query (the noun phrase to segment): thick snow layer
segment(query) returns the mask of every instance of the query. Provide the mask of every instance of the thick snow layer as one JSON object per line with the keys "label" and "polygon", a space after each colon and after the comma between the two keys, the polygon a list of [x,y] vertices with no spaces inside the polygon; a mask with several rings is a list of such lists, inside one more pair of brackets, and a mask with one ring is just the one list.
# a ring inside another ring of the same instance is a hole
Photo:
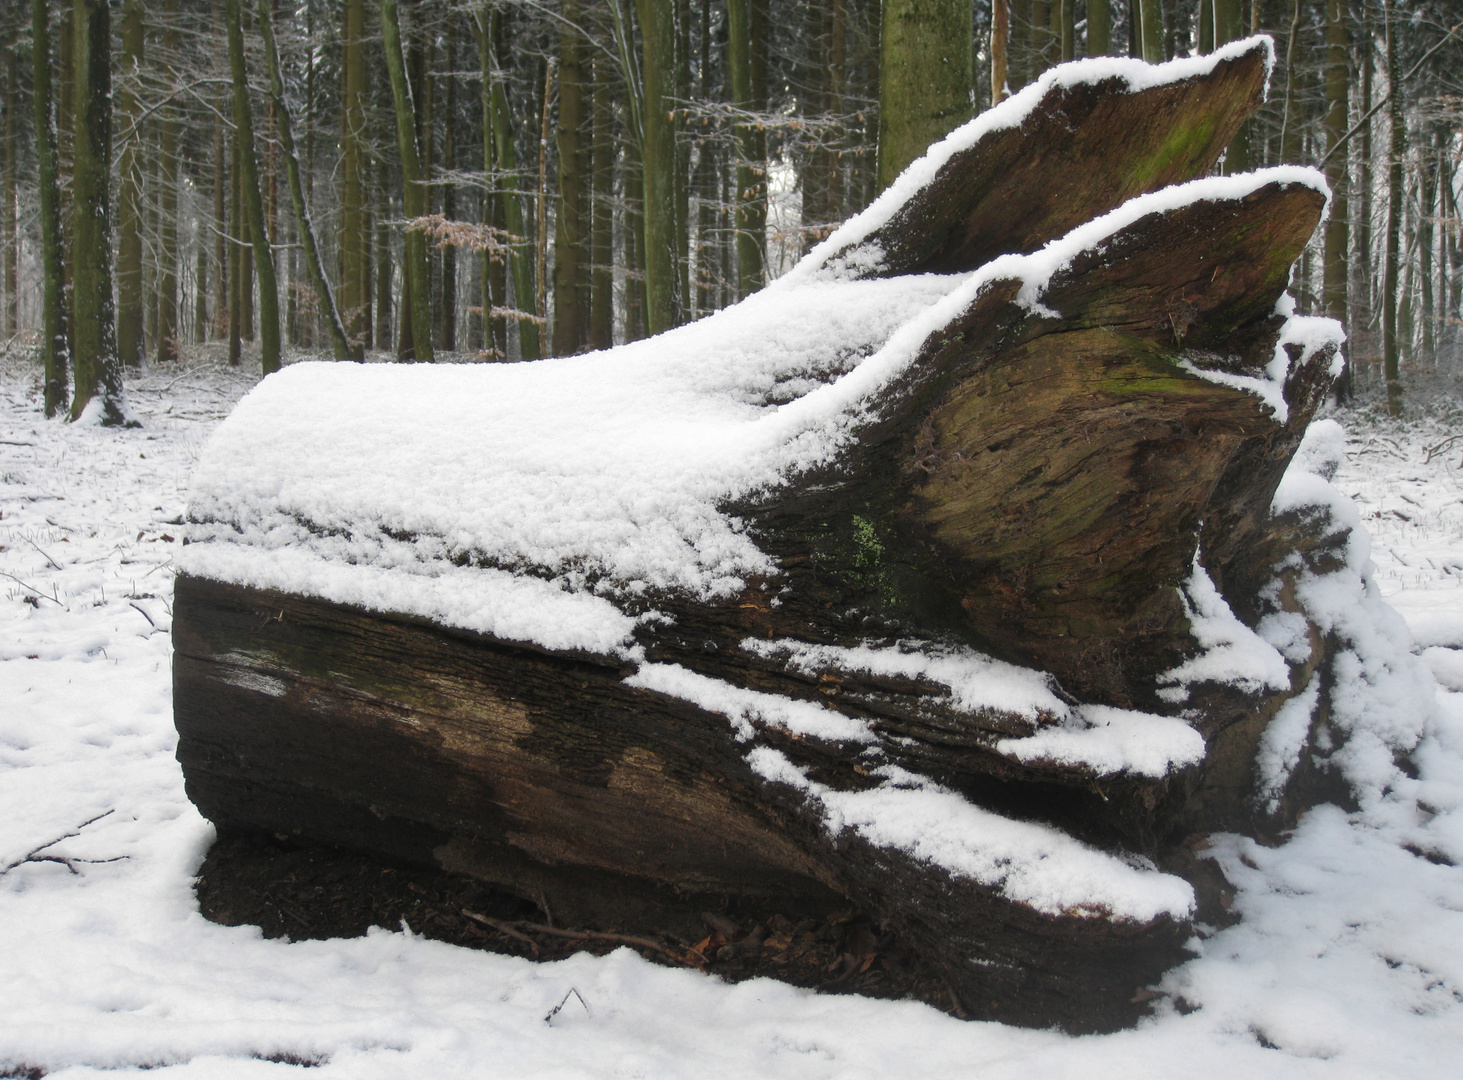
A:
{"label": "thick snow layer", "polygon": [[[1390,792],[1354,815],[1323,806],[1277,848],[1216,835],[1209,850],[1235,886],[1240,924],[1194,941],[1201,954],[1163,980],[1155,1018],[1132,1031],[1092,1038],[958,1021],[924,1005],[812,993],[762,979],[732,986],[694,972],[654,967],[628,951],[545,964],[450,947],[396,929],[340,941],[263,940],[256,928],[216,926],[200,918],[190,885],[212,832],[185,798],[171,722],[169,621],[171,564],[190,471],[209,430],[243,388],[225,366],[147,377],[128,388],[143,431],[90,430],[41,420],[37,371],[10,358],[0,361],[0,686],[0,867],[110,809],[111,813],[46,852],[97,863],[26,863],[0,877],[0,1071],[25,1064],[73,1080],[144,1068],[156,1079],[295,1077],[300,1068],[265,1056],[315,1059],[318,1080],[506,1076],[528,1079],[596,1076],[776,1080],[903,1076],[1016,1080],[1038,1077],[1312,1080],[1452,1080],[1463,1044],[1463,694],[1439,693],[1410,777],[1393,769]],[[1424,462],[1429,432],[1377,423],[1352,433],[1352,455],[1335,480],[1362,508],[1383,593],[1456,601],[1463,555],[1457,454]],[[542,1018],[574,986],[592,1010]],[[1429,701],[1402,700],[1402,710],[1430,710]]]}
{"label": "thick snow layer", "polygon": [[956,878],[967,878],[1045,913],[1091,916],[1146,922],[1165,914],[1184,919],[1193,910],[1193,888],[1183,879],[1158,872],[1147,860],[1131,863],[1094,849],[1049,826],[1013,820],[971,804],[955,792],[886,765],[889,778],[879,786],[863,791],[835,791],[811,779],[778,750],[757,746],[747,756],[754,769],[766,779],[796,787],[823,810],[828,830],[835,836],[849,829],[876,846],[903,850],[950,872]]}
{"label": "thick snow layer", "polygon": [[[879,394],[913,362],[923,344],[998,280],[1018,280],[1022,302],[1039,315],[1049,281],[1078,255],[1143,217],[1202,201],[1238,199],[1271,182],[1325,186],[1314,170],[1284,168],[1195,181],[1141,197],[1027,256],[1003,256],[972,274],[778,286],[695,324],[603,353],[512,365],[296,365],[263,381],[219,428],[197,470],[188,514],[196,521],[178,565],[188,573],[381,609],[387,607],[473,630],[497,626],[508,635],[552,648],[598,649],[626,655],[630,616],[617,617],[608,605],[566,603],[569,593],[608,598],[638,618],[657,590],[682,590],[705,599],[735,595],[751,574],[772,574],[773,566],[725,506],[831,462],[878,406]],[[552,578],[554,586],[515,587],[513,575]],[[466,588],[462,566],[494,568]],[[377,570],[402,575],[392,585]]]}
{"label": "thick snow layer", "polygon": [[[778,287],[800,286],[812,280],[853,276],[879,270],[884,253],[870,236],[887,224],[899,209],[934,180],[940,170],[955,155],[966,150],[991,133],[1021,126],[1052,88],[1090,85],[1116,78],[1132,93],[1210,74],[1219,63],[1258,51],[1264,54],[1267,80],[1275,62],[1272,39],[1262,36],[1235,41],[1205,56],[1182,58],[1155,66],[1126,57],[1087,58],[1051,69],[1017,93],[954,130],[908,166],[864,211],[845,222],[779,281]],[[845,248],[851,249],[834,259]]]}
{"label": "thick snow layer", "polygon": [[[746,575],[771,566],[718,503],[778,483],[783,470],[825,461],[840,438],[841,401],[824,404],[834,386],[807,393],[810,378],[877,351],[895,330],[950,289],[949,279],[919,277],[762,293],[710,319],[607,353],[522,364],[430,366],[299,364],[267,379],[240,404],[212,441],[196,475],[190,514],[208,523],[193,528],[180,566],[188,572],[374,606],[382,601],[379,579],[348,568],[380,567],[432,577],[461,562],[550,573],[576,592],[606,581],[633,595],[638,588],[683,589],[708,597],[733,593]],[[406,611],[460,625],[489,596],[526,637],[545,645],[564,632],[555,601],[546,609],[488,576],[470,598],[443,611],[435,602],[456,588],[423,589]],[[314,571],[321,563],[276,558],[287,547],[316,555],[344,568],[328,580]],[[765,403],[779,394],[798,398],[782,407]],[[614,633],[606,622],[594,636]]]}

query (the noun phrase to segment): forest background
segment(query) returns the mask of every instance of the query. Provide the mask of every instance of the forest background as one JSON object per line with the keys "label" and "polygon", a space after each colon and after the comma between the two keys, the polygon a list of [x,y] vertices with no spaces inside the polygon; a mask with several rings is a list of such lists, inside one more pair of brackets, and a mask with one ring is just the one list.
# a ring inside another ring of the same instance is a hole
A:
{"label": "forest background", "polygon": [[732,304],[785,270],[838,223],[866,206],[931,141],[1065,59],[1125,53],[1154,61],[1202,53],[1257,31],[1272,35],[1278,57],[1267,102],[1232,143],[1221,167],[1228,173],[1287,161],[1321,166],[1335,194],[1329,219],[1301,260],[1293,286],[1301,309],[1329,313],[1348,329],[1350,366],[1338,394],[1384,390],[1390,411],[1457,378],[1463,343],[1463,175],[1463,4],[1456,0],[615,0],[128,0],[12,1],[0,7],[0,340],[5,351],[37,348],[45,363],[46,411],[126,423],[125,372],[212,341],[270,372],[290,349],[353,358],[496,360],[576,353],[650,335]]}

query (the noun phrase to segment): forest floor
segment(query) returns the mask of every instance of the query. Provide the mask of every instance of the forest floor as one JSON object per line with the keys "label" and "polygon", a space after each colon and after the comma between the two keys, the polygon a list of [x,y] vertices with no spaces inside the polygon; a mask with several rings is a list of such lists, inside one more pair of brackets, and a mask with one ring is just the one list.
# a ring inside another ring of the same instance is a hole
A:
{"label": "forest floor", "polygon": [[1278,847],[1216,836],[1210,849],[1235,887],[1239,924],[1193,942],[1196,956],[1155,987],[1152,1016],[1130,1032],[1082,1037],[960,1020],[946,989],[855,913],[797,926],[768,911],[708,920],[704,941],[647,944],[546,932],[543,912],[447,875],[389,866],[272,838],[217,838],[187,800],[174,754],[170,691],[171,572],[191,469],[212,428],[256,380],[204,353],[132,378],[128,391],[143,428],[116,432],[43,420],[36,367],[26,359],[0,361],[0,1076],[82,1077],[145,1069],[172,1077],[276,1077],[313,1065],[321,1077],[798,1077],[925,1076],[1454,1077],[1463,1047],[1463,749],[1463,412],[1447,394],[1400,422],[1364,405],[1341,413],[1352,456],[1337,481],[1356,501],[1373,540],[1376,585],[1403,614],[1439,684],[1439,719],[1419,766],[1429,796],[1409,825],[1320,806]]}

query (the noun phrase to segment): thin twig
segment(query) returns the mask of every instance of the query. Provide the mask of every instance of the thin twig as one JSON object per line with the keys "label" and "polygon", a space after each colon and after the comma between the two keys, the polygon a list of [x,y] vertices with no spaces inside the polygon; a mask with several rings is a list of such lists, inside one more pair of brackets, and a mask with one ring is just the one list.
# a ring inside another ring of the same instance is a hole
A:
{"label": "thin twig", "polygon": [[1425,463],[1430,463],[1433,458],[1441,453],[1446,452],[1458,439],[1463,438],[1463,434],[1454,434],[1446,438],[1434,446],[1426,449],[1426,454]]}
{"label": "thin twig", "polygon": [[156,623],[148,613],[136,603],[129,601],[129,606],[138,611],[149,623],[155,630],[159,629]]}
{"label": "thin twig", "polygon": [[40,598],[51,600],[60,606],[65,610],[70,610],[66,606],[52,596],[48,596],[34,586],[15,576],[4,571],[0,571],[0,575],[10,579],[20,584],[25,588],[29,590]]}
{"label": "thin twig", "polygon": [[81,875],[74,864],[78,863],[91,864],[104,864],[128,859],[127,854],[107,859],[89,859],[52,855],[42,855],[41,852],[65,840],[79,836],[81,831],[90,825],[114,813],[114,809],[109,809],[82,823],[74,830],[40,845],[33,849],[24,856],[0,869],[0,877],[23,865],[32,863],[51,862],[63,865],[74,875]]}
{"label": "thin twig", "polygon": [[[572,940],[598,940],[656,951],[685,966],[695,966],[676,951],[649,938],[599,931],[561,929],[544,925],[520,921],[511,925],[523,930]],[[688,946],[681,948],[681,952],[693,955],[704,964],[708,963],[707,958],[696,949]]]}
{"label": "thin twig", "polygon": [[576,987],[571,987],[561,1000],[544,1018],[545,1024],[550,1024],[552,1020],[564,1007],[571,996],[578,998],[587,1015],[593,1016],[587,1002]]}
{"label": "thin twig", "polygon": [[519,941],[527,945],[531,950],[535,959],[540,955],[539,945],[530,938],[514,929],[506,923],[477,913],[463,907],[462,914],[471,920],[491,928],[508,937]]}
{"label": "thin twig", "polygon": [[21,537],[44,557],[51,566],[59,571],[63,569],[59,564],[33,541],[26,537]]}

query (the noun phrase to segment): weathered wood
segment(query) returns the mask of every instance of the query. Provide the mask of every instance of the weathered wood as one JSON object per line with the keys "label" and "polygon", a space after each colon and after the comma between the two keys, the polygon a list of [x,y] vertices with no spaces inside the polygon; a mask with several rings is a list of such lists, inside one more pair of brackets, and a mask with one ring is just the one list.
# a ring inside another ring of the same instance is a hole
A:
{"label": "weathered wood", "polygon": [[1262,103],[1271,53],[1268,41],[1259,38],[1215,63],[1210,73],[1133,90],[1122,76],[1091,82],[1057,78],[1018,125],[992,125],[968,146],[951,154],[930,179],[881,224],[864,235],[836,247],[823,263],[859,275],[881,276],[972,270],[1007,252],[1026,253],[1138,195],[1209,172],[1246,117]]}
{"label": "weathered wood", "polygon": [[756,776],[727,736],[725,719],[672,697],[625,686],[617,669],[553,657],[417,620],[368,614],[315,600],[184,577],[178,579],[174,631],[179,752],[191,798],[219,827],[298,834],[465,873],[516,891],[574,925],[691,930],[698,912],[729,897],[775,899],[783,910],[823,912],[854,899],[931,955],[958,956],[949,973],[967,1007],[980,1015],[1021,1023],[1063,1022],[1076,1030],[1109,1029],[1134,1018],[1133,993],[1181,957],[1187,926],[1166,918],[1144,925],[1080,915],[1047,916],[852,834],[833,839],[786,789]]}
{"label": "weathered wood", "polygon": [[[495,638],[416,617],[182,573],[175,608],[175,709],[189,797],[222,828],[292,833],[471,875],[507,888],[573,923],[619,932],[694,926],[697,911],[732,898],[816,913],[853,901],[941,965],[972,1014],[1022,1023],[1109,1030],[1139,1014],[1134,994],[1180,957],[1193,920],[1218,921],[1223,880],[1184,841],[1213,829],[1270,829],[1327,791],[1328,778],[1304,763],[1274,806],[1256,803],[1255,756],[1270,717],[1309,685],[1335,646],[1312,625],[1310,653],[1261,689],[1202,683],[1165,698],[1164,676],[1196,652],[1184,585],[1206,572],[1250,627],[1275,610],[1301,615],[1294,574],[1334,559],[1341,540],[1311,520],[1270,514],[1273,495],[1329,382],[1334,342],[1290,343],[1279,303],[1291,268],[1321,216],[1325,196],[1304,175],[1282,174],[1141,205],[1105,236],[1065,247],[1065,259],[1003,261],[965,282],[966,298],[862,408],[860,430],[832,460],[768,493],[725,506],[775,568],[722,600],[639,583],[615,602],[640,613],[632,648],[611,655]],[[1040,246],[1132,194],[1204,171],[1260,94],[1265,56],[1251,48],[1194,77],[1131,92],[1122,83],[1059,82],[1020,127],[994,127],[871,234],[886,257],[877,273],[962,269]],[[1074,856],[1179,875],[1194,886],[1198,906],[1054,899],[878,831],[844,812],[866,795],[901,799],[921,791],[986,820],[1088,845]],[[1024,751],[1022,740],[1071,729],[1066,708],[1140,708],[1205,749],[1154,768]],[[867,660],[867,656],[995,656],[1048,674],[1050,709],[969,703],[927,666]],[[745,714],[655,678],[698,681],[830,720],[800,727],[754,709]],[[837,370],[779,374],[766,402],[786,401],[866,360],[851,354]],[[500,564],[466,550],[456,564],[553,577],[555,565]],[[198,524],[243,533],[226,508]],[[1092,179],[1115,153],[1117,179]],[[322,536],[342,523],[297,521]]]}

